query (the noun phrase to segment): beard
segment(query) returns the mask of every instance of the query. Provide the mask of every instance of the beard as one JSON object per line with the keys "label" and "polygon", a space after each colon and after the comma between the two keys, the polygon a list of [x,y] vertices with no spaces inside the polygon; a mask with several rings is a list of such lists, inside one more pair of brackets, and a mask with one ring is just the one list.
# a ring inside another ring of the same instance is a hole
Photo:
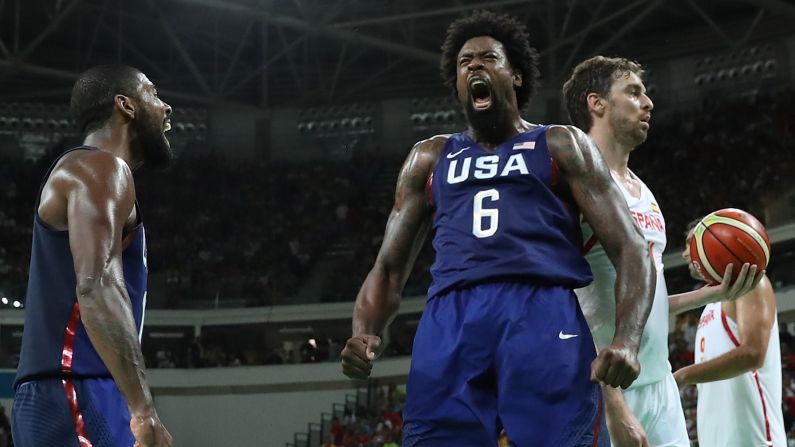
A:
{"label": "beard", "polygon": [[145,108],[140,108],[138,116],[133,127],[135,138],[135,144],[138,153],[142,155],[144,165],[155,168],[162,168],[166,167],[173,161],[174,155],[169,142],[163,131],[162,123],[157,121]]}
{"label": "beard", "polygon": [[510,116],[507,108],[504,103],[497,102],[492,95],[492,106],[486,110],[475,110],[472,101],[468,96],[464,107],[464,111],[467,122],[474,131],[492,141],[497,141],[501,139],[506,128],[510,123]]}
{"label": "beard", "polygon": [[621,141],[621,143],[634,148],[646,141],[648,134],[648,130],[644,132],[636,123],[624,118],[620,118],[613,116],[615,117],[611,117],[611,127],[616,130],[616,138]]}

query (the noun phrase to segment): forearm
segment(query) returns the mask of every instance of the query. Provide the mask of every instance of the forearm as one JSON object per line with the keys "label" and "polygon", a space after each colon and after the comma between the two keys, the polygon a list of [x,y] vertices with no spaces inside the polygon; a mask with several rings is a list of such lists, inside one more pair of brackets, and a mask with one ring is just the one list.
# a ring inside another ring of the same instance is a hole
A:
{"label": "forearm", "polygon": [[619,342],[637,351],[640,344],[641,336],[652,307],[656,285],[656,271],[652,264],[651,255],[645,248],[635,247],[628,247],[623,250],[620,262],[617,263],[617,277],[615,286],[616,308],[616,327],[614,342]]}
{"label": "forearm", "polygon": [[624,409],[628,408],[626,402],[620,389],[607,385],[602,385],[602,389],[606,410],[608,414],[617,414]]}
{"label": "forearm", "polygon": [[702,288],[692,291],[669,296],[669,315],[677,315],[684,312],[701,307],[711,302],[710,298],[711,294],[707,292],[707,287],[702,287]]}
{"label": "forearm", "polygon": [[691,365],[681,369],[677,373],[680,377],[680,385],[704,383],[734,378],[744,373],[755,369],[759,366],[755,357],[752,353],[740,346],[740,347],[718,357],[702,363]]}
{"label": "forearm", "polygon": [[96,284],[79,286],[77,295],[80,308],[81,319],[92,344],[111,374],[117,386],[124,396],[132,413],[145,412],[152,407],[152,397],[145,376],[145,368],[137,333],[125,286],[114,282],[107,284]]}
{"label": "forearm", "polygon": [[353,311],[352,336],[365,334],[381,336],[398,311],[401,297],[400,293],[402,286],[399,281],[390,278],[383,268],[377,265],[369,273],[357,297]]}

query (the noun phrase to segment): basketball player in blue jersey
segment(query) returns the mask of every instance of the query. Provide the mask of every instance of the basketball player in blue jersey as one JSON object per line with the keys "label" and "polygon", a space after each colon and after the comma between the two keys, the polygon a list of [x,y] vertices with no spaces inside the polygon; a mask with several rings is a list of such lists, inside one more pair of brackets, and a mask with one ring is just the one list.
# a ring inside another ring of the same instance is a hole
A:
{"label": "basketball player in blue jersey", "polygon": [[[653,305],[641,339],[639,354],[641,374],[629,388],[623,391],[607,386],[603,387],[611,440],[614,447],[690,447],[689,440],[677,385],[668,362],[669,298],[663,273],[662,257],[667,242],[664,216],[651,190],[628,167],[630,155],[647,137],[653,104],[642,81],[643,69],[638,63],[626,59],[597,56],[577,64],[563,88],[563,95],[572,123],[589,134],[603,155],[606,163],[628,206],[630,213],[649,245],[657,274]],[[610,345],[616,331],[615,285],[620,275],[610,261],[609,248],[605,246],[589,217],[585,214],[581,224],[583,233],[583,251],[594,275],[594,282],[576,291],[598,349]],[[729,287],[730,270],[722,287],[714,287],[712,299],[731,299],[747,292],[762,276],[756,276],[756,267],[746,264],[741,268],[738,280]]]}
{"label": "basketball player in blue jersey", "polygon": [[[464,108],[469,128],[463,133],[435,137],[415,144],[399,175],[395,200],[378,257],[356,299],[353,316],[353,334],[343,350],[342,371],[351,378],[368,378],[375,359],[384,348],[380,338],[399,308],[401,291],[428,230],[433,224],[436,255],[426,308],[415,337],[405,411],[404,446],[493,446],[502,427],[514,445],[526,447],[563,447],[604,445],[606,440],[599,382],[627,388],[640,373],[637,358],[640,336],[650,308],[655,277],[646,246],[597,148],[582,131],[566,126],[538,126],[522,120],[520,112],[535,91],[538,74],[536,51],[530,47],[525,27],[512,17],[481,11],[451,23],[442,49],[441,74]],[[577,217],[580,211],[590,219],[617,267],[615,339],[597,357],[590,333],[572,290],[590,283],[591,272],[581,254]]]}
{"label": "basketball player in blue jersey", "polygon": [[147,290],[146,249],[142,217],[137,204],[132,172],[143,165],[154,166],[166,164],[173,156],[164,132],[169,129],[170,106],[158,98],[154,85],[139,70],[124,66],[98,66],[81,74],[72,91],[71,107],[76,123],[86,136],[82,146],[66,151],[54,161],[43,182],[34,216],[33,241],[21,356],[17,373],[13,411],[13,435],[16,447],[171,447],[173,439],[158,418],[145,377],[144,362],[139,345]]}

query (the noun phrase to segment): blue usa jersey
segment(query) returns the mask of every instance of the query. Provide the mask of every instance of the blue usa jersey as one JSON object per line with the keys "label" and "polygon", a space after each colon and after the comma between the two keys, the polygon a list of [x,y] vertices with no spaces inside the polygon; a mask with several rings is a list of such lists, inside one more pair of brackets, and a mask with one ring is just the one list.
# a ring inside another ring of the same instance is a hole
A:
{"label": "blue usa jersey", "polygon": [[581,236],[575,211],[558,194],[558,174],[546,144],[546,125],[515,136],[491,151],[484,150],[465,133],[454,134],[449,137],[431,178],[431,196],[435,211],[433,223],[435,234],[433,242],[437,257],[431,269],[432,281],[429,291],[429,298],[457,289],[492,281],[513,281],[578,288],[587,285],[592,279],[590,268],[581,253]]}
{"label": "blue usa jersey", "polygon": [[[23,332],[22,347],[15,386],[27,381],[42,378],[64,377],[85,378],[112,377],[91,343],[80,318],[80,310],[76,295],[76,281],[68,231],[55,231],[39,218],[37,201],[33,230],[33,236],[28,288],[25,305],[25,322]],[[136,204],[139,223],[124,234],[122,259],[124,277],[135,323],[140,336],[146,299],[147,279],[145,236],[141,216]],[[97,150],[89,147],[79,147],[63,154],[76,150]],[[50,176],[52,166],[44,179]]]}

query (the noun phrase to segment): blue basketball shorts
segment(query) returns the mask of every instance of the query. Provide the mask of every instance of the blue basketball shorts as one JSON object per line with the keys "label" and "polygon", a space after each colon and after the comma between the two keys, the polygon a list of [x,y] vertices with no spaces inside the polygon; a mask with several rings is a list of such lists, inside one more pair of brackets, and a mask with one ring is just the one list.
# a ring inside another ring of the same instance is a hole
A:
{"label": "blue basketball shorts", "polygon": [[451,292],[428,300],[415,337],[407,389],[403,446],[408,447],[480,447],[496,445],[500,430],[504,429],[512,445],[519,447],[580,447],[609,446],[600,386],[590,381],[590,366],[596,354],[588,326],[573,292],[567,288],[514,283],[489,283]]}
{"label": "blue basketball shorts", "polygon": [[129,427],[130,417],[126,403],[114,381],[108,378],[88,379],[62,379],[55,378],[23,382],[16,390],[12,412],[12,431],[15,447],[131,447],[135,442]]}

